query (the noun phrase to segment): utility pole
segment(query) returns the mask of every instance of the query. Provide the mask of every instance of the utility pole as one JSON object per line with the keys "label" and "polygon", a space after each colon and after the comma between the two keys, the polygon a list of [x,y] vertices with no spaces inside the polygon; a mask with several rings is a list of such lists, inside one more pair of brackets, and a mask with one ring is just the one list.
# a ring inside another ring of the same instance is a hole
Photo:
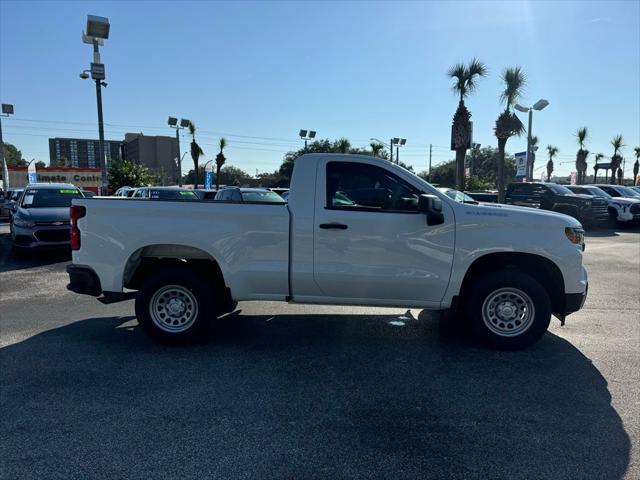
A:
{"label": "utility pole", "polygon": [[429,147],[429,169],[428,176],[430,182],[431,180],[432,160],[432,144],[430,144]]}
{"label": "utility pole", "polygon": [[[101,195],[108,195],[108,184],[107,167],[104,149],[104,137],[103,114],[101,89],[104,77],[104,75],[95,77],[97,106],[98,119],[99,135],[99,147],[98,151],[101,170],[101,182],[102,186],[101,191]],[[97,39],[93,39],[94,62],[100,64],[100,59]]]}
{"label": "utility pole", "polygon": [[394,160],[393,159],[393,138],[391,138],[390,141],[390,161],[392,164]]}

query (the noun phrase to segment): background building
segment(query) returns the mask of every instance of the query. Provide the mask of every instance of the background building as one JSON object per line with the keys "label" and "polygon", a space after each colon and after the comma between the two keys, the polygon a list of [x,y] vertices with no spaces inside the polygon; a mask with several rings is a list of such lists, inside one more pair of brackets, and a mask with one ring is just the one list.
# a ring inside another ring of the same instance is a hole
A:
{"label": "background building", "polygon": [[[99,155],[99,140],[68,138],[50,138],[49,140],[50,166],[63,166],[87,168],[100,168]],[[105,153],[107,164],[111,161],[120,159],[122,141],[105,140]]]}
{"label": "background building", "polygon": [[123,155],[124,159],[144,165],[159,175],[163,184],[176,184],[180,173],[176,161],[178,154],[177,143],[175,137],[165,136],[147,136],[140,133],[126,133],[123,145]]}

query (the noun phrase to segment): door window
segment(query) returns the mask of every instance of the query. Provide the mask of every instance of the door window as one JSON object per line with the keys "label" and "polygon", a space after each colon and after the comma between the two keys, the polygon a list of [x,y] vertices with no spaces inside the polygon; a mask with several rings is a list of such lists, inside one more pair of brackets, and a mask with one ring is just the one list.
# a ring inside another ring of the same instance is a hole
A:
{"label": "door window", "polygon": [[367,164],[352,162],[328,162],[326,173],[326,195],[327,203],[326,208],[331,209],[358,210],[388,212],[417,212],[420,191],[399,177],[383,168]]}

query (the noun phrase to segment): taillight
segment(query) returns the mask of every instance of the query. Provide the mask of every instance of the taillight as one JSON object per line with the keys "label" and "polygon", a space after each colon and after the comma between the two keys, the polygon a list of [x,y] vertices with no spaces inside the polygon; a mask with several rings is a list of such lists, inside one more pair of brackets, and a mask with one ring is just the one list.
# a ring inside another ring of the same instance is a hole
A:
{"label": "taillight", "polygon": [[77,220],[85,216],[86,214],[86,209],[84,206],[80,206],[72,205],[70,208],[70,224],[71,222],[70,238],[71,250],[79,250],[81,245],[80,231],[77,225]]}

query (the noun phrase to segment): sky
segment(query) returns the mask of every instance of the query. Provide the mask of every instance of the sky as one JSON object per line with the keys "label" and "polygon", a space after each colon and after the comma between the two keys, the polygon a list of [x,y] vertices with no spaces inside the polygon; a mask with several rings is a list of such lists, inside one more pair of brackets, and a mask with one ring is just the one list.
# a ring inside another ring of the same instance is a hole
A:
{"label": "sky", "polygon": [[[108,87],[102,90],[106,139],[122,140],[126,131],[154,135],[174,135],[166,123],[169,115],[191,119],[197,127],[196,138],[205,152],[204,162],[216,156],[219,137],[227,138],[226,162],[252,173],[278,169],[285,152],[304,146],[297,133],[301,129],[316,130],[321,138],[347,137],[354,146],[366,147],[372,138],[406,137],[399,157],[418,171],[428,169],[430,144],[433,166],[455,157],[449,150],[451,119],[458,103],[446,73],[453,64],[479,58],[490,71],[467,102],[474,124],[474,141],[485,146],[498,146],[492,129],[500,112],[501,71],[510,66],[521,65],[527,76],[527,88],[519,103],[529,106],[542,97],[551,103],[545,110],[534,113],[533,130],[543,150],[549,144],[559,147],[555,173],[566,174],[574,170],[577,128],[588,127],[589,167],[597,151],[611,156],[611,138],[621,133],[625,140],[626,172],[632,172],[633,147],[640,146],[640,1],[409,2],[180,2],[176,1],[44,2],[0,0],[0,101],[15,105],[15,115],[2,121],[4,141],[16,145],[27,159],[48,160],[48,137],[98,138],[95,85],[78,77],[91,61],[91,47],[80,40],[87,14],[109,17],[111,32],[100,52],[106,69]],[[513,153],[526,150],[525,136],[508,140],[507,151]],[[536,163],[536,177],[544,169],[541,150]],[[186,152],[189,137],[181,136],[181,149]],[[192,163],[188,156],[182,164],[185,172]]]}

